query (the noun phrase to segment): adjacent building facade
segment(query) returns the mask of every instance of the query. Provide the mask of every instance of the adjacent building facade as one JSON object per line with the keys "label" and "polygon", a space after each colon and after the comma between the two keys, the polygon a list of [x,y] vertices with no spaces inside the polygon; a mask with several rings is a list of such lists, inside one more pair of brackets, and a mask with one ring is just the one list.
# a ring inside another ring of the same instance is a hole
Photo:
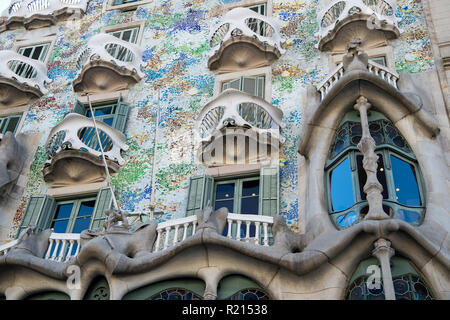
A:
{"label": "adjacent building facade", "polygon": [[450,29],[450,4],[445,0],[240,0],[200,1],[114,0],[13,0],[0,19],[0,289],[0,299],[115,299],[232,299],[236,300],[261,299],[404,299],[450,299],[449,133]]}

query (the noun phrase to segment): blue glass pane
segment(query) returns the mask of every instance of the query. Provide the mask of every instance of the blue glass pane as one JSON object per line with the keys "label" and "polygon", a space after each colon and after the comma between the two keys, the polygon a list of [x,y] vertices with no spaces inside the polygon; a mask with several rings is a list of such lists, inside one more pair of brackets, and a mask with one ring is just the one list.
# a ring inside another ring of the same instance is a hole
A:
{"label": "blue glass pane", "polygon": [[331,188],[330,192],[333,211],[339,211],[347,209],[354,204],[353,188],[351,172],[350,163],[349,157],[347,158],[337,166],[330,174],[330,182]]}
{"label": "blue glass pane", "polygon": [[71,214],[73,206],[73,203],[69,203],[67,204],[61,204],[57,206],[57,210],[56,212],[55,219],[62,219],[69,218]]}
{"label": "blue glass pane", "polygon": [[242,192],[242,196],[257,196],[259,193],[259,180],[256,180],[252,181],[244,181],[243,183]]}
{"label": "blue glass pane", "polygon": [[243,198],[241,202],[241,214],[258,214],[259,197],[252,197],[250,198]]}
{"label": "blue glass pane", "polygon": [[234,201],[232,200],[228,200],[226,201],[216,201],[215,206],[215,210],[217,210],[223,207],[226,207],[230,213],[234,211]]}
{"label": "blue glass pane", "polygon": [[114,119],[112,118],[103,118],[102,121],[106,124],[110,126],[112,126],[113,122]]}
{"label": "blue glass pane", "polygon": [[418,223],[420,220],[421,216],[419,213],[411,211],[408,211],[401,209],[399,211],[398,209],[397,218],[398,218],[405,221],[409,223]]}
{"label": "blue glass pane", "polygon": [[86,201],[81,203],[79,212],[78,213],[78,217],[80,217],[91,216],[93,212],[95,205],[95,200],[90,200],[92,201]]}
{"label": "blue glass pane", "polygon": [[234,183],[230,183],[226,184],[223,184],[217,185],[216,192],[216,199],[230,199],[234,198]]}
{"label": "blue glass pane", "polygon": [[53,228],[55,233],[66,233],[68,222],[70,220],[60,220],[62,221],[57,221],[53,222],[52,228]]}
{"label": "blue glass pane", "polygon": [[72,232],[73,233],[80,233],[84,230],[86,230],[89,228],[91,220],[91,217],[84,217],[76,219]]}
{"label": "blue glass pane", "polygon": [[339,216],[336,220],[339,225],[343,227],[347,227],[353,225],[357,219],[358,216],[357,213],[352,211],[346,214]]}
{"label": "blue glass pane", "polygon": [[396,157],[391,155],[390,157],[392,166],[392,170],[394,179],[394,187],[396,195],[396,199],[398,203],[405,205],[412,206],[420,206],[421,204],[420,196],[415,172],[413,166],[406,162]]}

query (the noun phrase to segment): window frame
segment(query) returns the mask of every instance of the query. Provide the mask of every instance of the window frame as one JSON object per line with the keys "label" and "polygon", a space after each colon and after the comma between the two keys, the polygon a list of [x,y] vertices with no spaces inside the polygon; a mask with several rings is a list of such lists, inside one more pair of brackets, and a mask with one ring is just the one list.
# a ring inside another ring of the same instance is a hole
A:
{"label": "window frame", "polygon": [[112,33],[117,32],[121,32],[132,29],[138,28],[136,39],[135,45],[140,46],[142,41],[145,25],[145,20],[138,20],[140,21],[135,21],[127,23],[115,25],[106,26],[101,29],[101,32],[104,33],[112,35]]}
{"label": "window frame", "polygon": [[262,76],[265,78],[264,89],[264,100],[271,102],[272,98],[272,70],[270,66],[265,66],[267,67],[263,67],[255,69],[251,69],[242,71],[219,74],[215,77],[214,93],[213,97],[215,98],[221,94],[222,92],[223,83],[243,77],[257,77]]}
{"label": "window frame", "polygon": [[[358,174],[357,159],[357,155],[363,155],[356,146],[348,146],[338,153],[331,159],[327,160],[324,170],[325,200],[327,204],[327,209],[331,219],[338,229],[345,229],[359,222],[363,219],[360,212],[368,205],[368,200],[363,200],[360,193],[364,186],[360,186]],[[383,158],[387,189],[388,198],[382,200],[383,206],[388,206],[392,208],[394,218],[398,216],[398,210],[404,210],[416,212],[420,215],[420,219],[416,222],[410,224],[417,226],[423,223],[426,211],[426,193],[424,180],[417,160],[414,156],[388,143],[383,143],[376,146],[374,151],[378,156],[380,153]],[[396,195],[394,179],[394,175],[390,159],[391,155],[396,157],[412,166],[414,169],[421,206],[411,206],[402,204],[396,201]],[[346,209],[338,211],[334,211],[332,206],[331,191],[331,182],[330,173],[337,167],[348,158],[350,161],[350,171],[352,183],[354,204],[350,207]],[[357,216],[355,222],[348,226],[338,225],[337,219],[354,211]],[[351,120],[341,122],[339,129],[346,122]],[[334,138],[339,130],[337,129]],[[390,123],[395,127],[392,122]]]}
{"label": "window frame", "polygon": [[[11,132],[15,135],[17,133],[22,121],[23,114],[9,114],[11,115],[6,115],[4,116],[0,115],[0,137],[2,137],[7,131],[5,131],[12,117],[13,118],[17,118],[19,119],[15,127],[14,131]],[[6,119],[7,123],[3,129],[2,130],[3,124],[3,123]]]}
{"label": "window frame", "polygon": [[265,3],[266,5],[266,15],[264,16],[271,18],[273,14],[273,0],[243,0],[239,1],[222,5],[223,9],[223,12],[226,13],[226,12],[236,8],[241,7],[247,8],[263,4]]}
{"label": "window frame", "polygon": [[261,210],[259,210],[259,204],[261,193],[260,175],[258,173],[257,175],[251,174],[252,175],[234,176],[235,177],[216,178],[214,179],[213,200],[212,207],[215,208],[216,200],[217,186],[220,185],[232,183],[235,183],[234,187],[233,208],[233,212],[229,213],[241,214],[242,206],[242,199],[247,197],[243,197],[242,194],[243,183],[249,181],[259,181],[258,202],[258,213],[255,215],[260,215]]}
{"label": "window frame", "polygon": [[114,2],[116,0],[109,0],[106,4],[106,9],[107,11],[112,10],[131,11],[135,10],[140,6],[152,3],[154,1],[152,0],[138,0],[134,2],[118,4],[115,5]]}
{"label": "window frame", "polygon": [[[56,206],[55,211],[52,218],[50,227],[53,227],[54,221],[59,221],[68,220],[68,222],[65,233],[73,233],[73,231],[82,202],[94,201],[94,207],[93,207],[89,225],[91,225],[92,221],[94,217],[95,210],[95,206],[97,199],[97,194],[93,195],[88,195],[81,197],[73,197],[61,199],[56,199]],[[56,216],[59,205],[69,204],[72,203],[75,205],[72,208],[69,218],[65,219],[61,219],[57,220]]]}

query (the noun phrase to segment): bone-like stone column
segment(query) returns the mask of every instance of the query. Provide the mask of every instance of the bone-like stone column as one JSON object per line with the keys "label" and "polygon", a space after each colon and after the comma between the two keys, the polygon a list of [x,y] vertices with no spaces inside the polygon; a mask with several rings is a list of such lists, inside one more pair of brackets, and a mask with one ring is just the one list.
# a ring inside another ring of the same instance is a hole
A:
{"label": "bone-like stone column", "polygon": [[369,220],[382,220],[390,217],[383,211],[382,202],[383,199],[382,194],[383,188],[377,178],[377,170],[378,166],[377,162],[378,158],[374,151],[376,146],[374,139],[370,135],[367,112],[371,107],[371,105],[365,97],[361,96],[354,107],[359,112],[361,120],[362,132],[362,137],[357,147],[363,154],[363,167],[367,176],[367,180],[364,186],[364,192],[366,193],[369,206],[369,210],[365,218]]}
{"label": "bone-like stone column", "polygon": [[395,293],[393,283],[391,270],[390,265],[390,258],[394,255],[395,251],[390,247],[391,243],[383,238],[379,238],[374,244],[375,248],[372,252],[372,255],[376,257],[379,261],[381,265],[384,291],[386,300],[395,300]]}

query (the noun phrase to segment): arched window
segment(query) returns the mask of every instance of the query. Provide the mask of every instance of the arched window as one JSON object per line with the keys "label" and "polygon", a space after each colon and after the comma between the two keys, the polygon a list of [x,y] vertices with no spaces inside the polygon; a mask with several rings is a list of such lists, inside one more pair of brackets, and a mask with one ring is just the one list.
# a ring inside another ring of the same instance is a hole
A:
{"label": "arched window", "polygon": [[[392,217],[403,220],[414,225],[419,225],[423,220],[425,208],[424,198],[424,189],[419,167],[416,159],[410,147],[392,123],[380,113],[375,111],[369,111],[368,116],[370,133],[376,144],[375,152],[378,156],[377,178],[383,187],[383,210]],[[363,189],[367,179],[363,164],[363,155],[357,147],[362,135],[362,128],[358,111],[352,111],[346,115],[340,125],[329,153],[328,161],[325,168],[327,189],[327,199],[329,212],[334,223],[339,229],[344,229],[362,220],[368,211],[368,203]]]}
{"label": "arched window", "polygon": [[[413,266],[408,260],[398,257],[391,257],[391,269],[394,288],[396,300],[433,300],[432,294],[425,282]],[[354,273],[349,283],[346,295],[346,299],[351,300],[385,300],[383,284],[377,286],[373,281],[375,273],[373,267],[378,268],[381,277],[381,268],[376,258],[371,258],[361,262]]]}
{"label": "arched window", "polygon": [[[34,294],[31,295],[26,298],[26,300],[70,300],[70,298],[67,294],[60,292],[55,292],[57,291],[53,292],[42,292]],[[1,301],[1,297],[0,299]]]}
{"label": "arched window", "polygon": [[251,280],[246,277],[239,275],[231,275],[222,279],[219,284],[218,289],[218,293],[217,300],[270,300],[269,295],[258,284]]}
{"label": "arched window", "polygon": [[176,279],[163,281],[145,286],[128,293],[123,298],[123,300],[202,300],[205,288],[205,284],[202,280],[193,278],[186,278],[182,279]]}
{"label": "arched window", "polygon": [[110,300],[110,288],[106,278],[105,278],[101,276],[96,278],[92,281],[92,282],[85,295],[84,300]]}

